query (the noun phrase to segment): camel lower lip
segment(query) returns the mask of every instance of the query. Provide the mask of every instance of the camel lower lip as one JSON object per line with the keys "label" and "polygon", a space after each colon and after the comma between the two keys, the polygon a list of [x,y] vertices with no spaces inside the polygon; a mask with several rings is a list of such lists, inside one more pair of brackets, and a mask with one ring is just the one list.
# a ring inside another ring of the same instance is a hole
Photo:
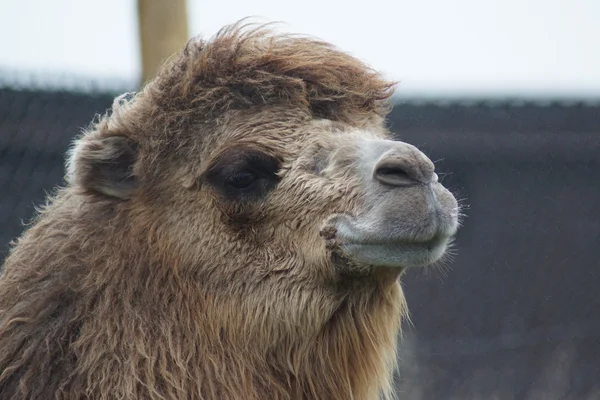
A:
{"label": "camel lower lip", "polygon": [[437,238],[429,241],[399,241],[372,243],[344,242],[339,244],[340,251],[348,257],[360,263],[376,266],[395,267],[413,267],[430,265],[441,258],[446,250],[449,238]]}

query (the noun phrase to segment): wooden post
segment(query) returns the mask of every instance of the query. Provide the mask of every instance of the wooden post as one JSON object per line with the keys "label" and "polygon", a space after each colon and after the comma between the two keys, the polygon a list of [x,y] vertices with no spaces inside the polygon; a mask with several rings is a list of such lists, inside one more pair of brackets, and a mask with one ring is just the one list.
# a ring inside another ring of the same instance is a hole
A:
{"label": "wooden post", "polygon": [[142,84],[153,78],[159,67],[168,57],[181,50],[188,40],[188,26],[186,4],[186,0],[138,0],[138,13],[140,44],[142,64]]}

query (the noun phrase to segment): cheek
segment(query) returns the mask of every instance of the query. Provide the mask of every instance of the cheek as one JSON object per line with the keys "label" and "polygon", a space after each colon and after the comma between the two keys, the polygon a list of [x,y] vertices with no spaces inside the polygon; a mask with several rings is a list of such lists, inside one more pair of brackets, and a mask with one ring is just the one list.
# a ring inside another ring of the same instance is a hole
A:
{"label": "cheek", "polygon": [[345,212],[351,212],[359,207],[364,198],[365,191],[364,184],[357,175],[347,170],[340,170],[339,173],[328,176],[319,176],[308,171],[301,170],[286,175],[277,190],[273,195],[270,202],[273,208],[273,212],[282,214],[289,218],[295,218],[300,215],[304,216],[305,220],[325,218],[334,213]]}
{"label": "cheek", "polygon": [[307,269],[296,273],[317,275],[321,278],[331,277],[333,272],[333,266],[330,253],[327,249],[325,240],[321,235],[321,229],[328,219],[334,214],[340,213],[355,215],[362,209],[363,199],[363,194],[355,182],[320,178],[307,179],[300,176],[291,183],[283,182],[282,186],[274,193],[269,202],[269,206],[266,212],[272,231],[269,235],[271,240],[270,251],[279,252],[284,248],[290,251],[290,255],[296,260],[293,268]]}
{"label": "cheek", "polygon": [[270,267],[273,272],[283,273],[289,279],[298,279],[302,281],[322,281],[332,277],[332,267],[330,263],[330,256],[325,246],[325,242],[319,234],[320,224],[313,221],[290,221],[290,223],[278,225],[270,242],[265,244],[264,250],[271,262]]}

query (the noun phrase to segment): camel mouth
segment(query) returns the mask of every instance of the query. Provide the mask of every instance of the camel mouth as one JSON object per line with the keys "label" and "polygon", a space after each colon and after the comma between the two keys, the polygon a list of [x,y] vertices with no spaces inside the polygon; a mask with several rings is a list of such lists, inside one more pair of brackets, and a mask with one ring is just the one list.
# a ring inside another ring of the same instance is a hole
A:
{"label": "camel mouth", "polygon": [[454,240],[459,225],[455,219],[445,223],[438,221],[435,228],[428,229],[420,235],[403,234],[389,235],[363,231],[352,223],[348,223],[350,217],[337,215],[328,221],[321,231],[321,235],[325,240],[326,248],[332,251],[341,253],[345,257],[359,264],[380,267],[406,268],[411,267],[421,267],[433,264],[442,258]]}

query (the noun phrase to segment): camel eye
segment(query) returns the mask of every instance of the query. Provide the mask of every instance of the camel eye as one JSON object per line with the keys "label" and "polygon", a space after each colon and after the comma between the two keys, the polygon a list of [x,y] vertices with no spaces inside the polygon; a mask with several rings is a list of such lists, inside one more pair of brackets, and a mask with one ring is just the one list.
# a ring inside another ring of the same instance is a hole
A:
{"label": "camel eye", "polygon": [[211,166],[204,175],[203,179],[207,182],[220,194],[222,199],[238,203],[252,202],[261,199],[277,185],[279,179],[277,173],[280,164],[278,159],[261,150],[239,146],[228,150],[215,159]]}
{"label": "camel eye", "polygon": [[250,171],[242,171],[231,176],[227,179],[227,183],[237,189],[243,189],[248,188],[257,181],[258,177],[256,174]]}

